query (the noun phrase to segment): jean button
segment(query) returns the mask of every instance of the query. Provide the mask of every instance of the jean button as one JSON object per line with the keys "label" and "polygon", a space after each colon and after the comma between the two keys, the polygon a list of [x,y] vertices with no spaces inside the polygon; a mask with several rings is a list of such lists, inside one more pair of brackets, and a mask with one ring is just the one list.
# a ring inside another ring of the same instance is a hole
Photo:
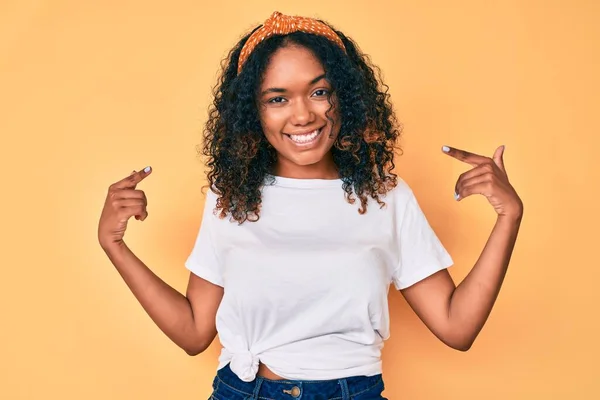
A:
{"label": "jean button", "polygon": [[290,395],[295,398],[299,397],[301,393],[301,391],[299,387],[295,386],[290,390],[283,390],[283,392]]}

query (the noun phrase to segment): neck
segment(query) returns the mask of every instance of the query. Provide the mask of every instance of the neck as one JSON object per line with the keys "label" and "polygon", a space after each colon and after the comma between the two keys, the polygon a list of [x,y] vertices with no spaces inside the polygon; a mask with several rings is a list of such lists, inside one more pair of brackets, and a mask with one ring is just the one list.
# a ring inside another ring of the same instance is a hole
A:
{"label": "neck", "polygon": [[307,165],[298,165],[280,156],[273,170],[274,175],[285,178],[306,179],[339,179],[339,173],[330,153],[329,155],[315,164]]}

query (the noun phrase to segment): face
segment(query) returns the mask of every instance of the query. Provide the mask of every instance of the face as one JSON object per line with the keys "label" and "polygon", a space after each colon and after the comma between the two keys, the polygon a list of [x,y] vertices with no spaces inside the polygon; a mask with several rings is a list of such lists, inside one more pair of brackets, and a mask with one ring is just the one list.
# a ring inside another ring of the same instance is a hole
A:
{"label": "face", "polygon": [[274,171],[276,175],[295,178],[338,178],[337,171],[331,155],[331,149],[340,128],[340,118],[337,109],[335,96],[331,96],[332,87],[325,79],[323,66],[308,49],[300,46],[289,46],[278,49],[274,54],[267,68],[259,92],[259,106],[261,123],[265,136],[278,153],[278,162]]}

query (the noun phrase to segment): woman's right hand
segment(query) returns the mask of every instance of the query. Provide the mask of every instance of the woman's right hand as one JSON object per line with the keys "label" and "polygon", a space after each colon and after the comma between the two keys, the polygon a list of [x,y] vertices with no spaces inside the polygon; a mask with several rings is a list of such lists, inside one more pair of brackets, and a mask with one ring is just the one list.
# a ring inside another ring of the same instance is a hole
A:
{"label": "woman's right hand", "polygon": [[98,239],[103,249],[122,244],[124,235],[129,218],[133,216],[138,220],[144,221],[148,217],[147,206],[147,200],[145,194],[142,190],[137,190],[135,187],[153,171],[148,167],[139,172],[133,171],[131,175],[109,186],[108,192],[99,222],[98,231]]}

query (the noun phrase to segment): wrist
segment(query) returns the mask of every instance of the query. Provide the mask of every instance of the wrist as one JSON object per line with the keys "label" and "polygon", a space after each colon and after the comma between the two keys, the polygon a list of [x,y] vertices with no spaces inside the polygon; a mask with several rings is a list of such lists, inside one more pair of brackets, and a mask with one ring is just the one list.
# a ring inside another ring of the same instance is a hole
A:
{"label": "wrist", "polygon": [[523,205],[521,201],[519,201],[515,206],[510,208],[510,210],[506,210],[506,212],[498,215],[498,219],[515,223],[520,224],[521,221],[523,216]]}
{"label": "wrist", "polygon": [[503,224],[507,224],[516,226],[520,226],[523,214],[522,213],[504,214],[498,215],[497,220],[497,222]]}
{"label": "wrist", "polygon": [[105,253],[109,254],[108,255],[121,253],[127,249],[128,249],[124,241],[120,240],[122,241],[114,242],[115,241],[106,243],[100,242],[101,247]]}

